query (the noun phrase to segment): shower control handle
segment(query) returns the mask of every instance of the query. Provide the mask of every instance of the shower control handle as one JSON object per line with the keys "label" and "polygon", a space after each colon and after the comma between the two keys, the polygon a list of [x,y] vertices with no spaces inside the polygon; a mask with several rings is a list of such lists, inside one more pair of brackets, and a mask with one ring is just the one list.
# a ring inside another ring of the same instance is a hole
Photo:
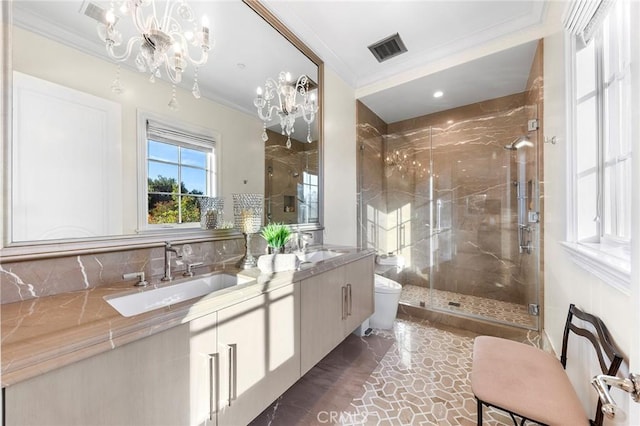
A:
{"label": "shower control handle", "polygon": [[522,253],[531,254],[532,250],[532,245],[531,241],[526,241],[528,242],[524,245],[520,245],[519,247],[519,251],[522,255]]}

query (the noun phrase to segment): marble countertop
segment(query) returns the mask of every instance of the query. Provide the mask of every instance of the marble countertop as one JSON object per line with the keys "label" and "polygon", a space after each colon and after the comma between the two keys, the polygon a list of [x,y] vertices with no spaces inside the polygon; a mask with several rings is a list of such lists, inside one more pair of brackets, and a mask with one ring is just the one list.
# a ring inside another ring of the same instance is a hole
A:
{"label": "marble countertop", "polygon": [[[257,268],[242,271],[225,269],[226,272],[254,278],[251,282],[239,285],[166,307],[130,317],[122,316],[104,300],[105,296],[128,292],[133,289],[130,282],[116,284],[1,305],[1,368],[2,386],[5,387],[94,355],[104,352],[178,325],[283,286],[335,268],[374,254],[370,249],[358,249],[324,245],[323,249],[342,251],[343,255],[313,264],[302,264],[300,270],[270,274],[261,274]],[[142,291],[158,286],[176,284],[177,280],[169,284],[153,282]]]}

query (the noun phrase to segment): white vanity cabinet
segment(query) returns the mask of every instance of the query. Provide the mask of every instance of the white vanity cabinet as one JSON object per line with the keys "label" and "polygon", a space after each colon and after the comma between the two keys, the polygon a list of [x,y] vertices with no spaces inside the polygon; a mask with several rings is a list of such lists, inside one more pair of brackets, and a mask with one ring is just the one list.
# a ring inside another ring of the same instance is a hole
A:
{"label": "white vanity cabinet", "polygon": [[295,283],[259,295],[190,322],[190,386],[191,416],[189,422],[184,421],[179,424],[202,425],[236,425],[247,424],[267,407],[300,377],[299,283]]}
{"label": "white vanity cabinet", "polygon": [[347,289],[347,306],[348,310],[345,322],[345,336],[354,331],[362,322],[373,314],[374,310],[374,256],[368,257],[344,266],[345,281]]}
{"label": "white vanity cabinet", "polygon": [[94,425],[147,425],[152,426],[185,424],[185,419],[189,419],[189,327],[185,324],[83,360],[5,388],[5,422],[6,426],[49,425],[79,426]]}
{"label": "white vanity cabinet", "polygon": [[373,314],[374,307],[373,256],[369,256],[364,258],[301,281],[301,371],[303,375],[332,350],[350,333],[356,329],[364,320]]}
{"label": "white vanity cabinet", "polygon": [[261,293],[229,305],[175,327],[9,386],[3,390],[5,425],[63,425],[67,426],[102,425],[172,425],[220,426],[248,424],[336,346],[365,319],[373,313],[373,256],[368,256],[297,282],[284,282],[280,285],[265,283]]}
{"label": "white vanity cabinet", "polygon": [[220,354],[220,390],[217,417],[219,426],[247,424],[274,401],[300,377],[300,334],[299,321],[300,309],[299,284],[295,283],[269,292],[236,305],[218,311],[218,350]]}
{"label": "white vanity cabinet", "polygon": [[249,423],[300,377],[299,283],[294,283],[265,293],[176,327],[33,378],[6,388],[6,425],[133,425],[137,426],[184,425],[236,425]]}
{"label": "white vanity cabinet", "polygon": [[216,425],[217,400],[220,393],[219,385],[220,379],[220,354],[217,348],[217,312],[193,320],[188,324],[189,330],[189,350],[190,354],[189,363],[190,385],[190,419],[181,423],[192,425]]}

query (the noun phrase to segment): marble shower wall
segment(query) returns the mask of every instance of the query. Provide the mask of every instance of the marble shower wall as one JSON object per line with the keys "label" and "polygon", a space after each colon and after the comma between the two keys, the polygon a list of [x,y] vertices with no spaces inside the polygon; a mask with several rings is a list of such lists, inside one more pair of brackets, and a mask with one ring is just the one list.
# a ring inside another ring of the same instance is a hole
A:
{"label": "marble shower wall", "polygon": [[394,217],[398,228],[395,246],[387,249],[404,255],[408,263],[400,279],[407,284],[428,286],[430,277],[434,289],[524,304],[527,283],[523,281],[520,265],[521,257],[518,250],[517,195],[514,183],[518,178],[519,164],[527,161],[526,152],[507,150],[503,147],[527,132],[527,111],[524,92],[430,115],[388,125],[387,152],[406,152],[411,161],[428,166],[421,169],[413,166],[403,173],[396,168],[387,178],[388,215]]}
{"label": "marble shower wall", "polygon": [[293,139],[291,149],[286,148],[286,136],[267,130],[269,138],[265,146],[265,213],[269,221],[289,224],[302,222],[300,215],[306,213],[299,210],[298,186],[303,183],[303,172],[305,171],[318,176],[318,167],[319,161],[317,141],[310,143],[303,143]]}
{"label": "marble shower wall", "polygon": [[383,151],[383,142],[388,129],[385,122],[358,100],[357,102],[357,139],[358,153],[357,157],[358,195],[358,226],[357,235],[359,246],[374,249],[379,252],[383,252],[386,245],[386,215],[387,209],[386,196],[384,191],[386,186],[384,176],[382,155]]}

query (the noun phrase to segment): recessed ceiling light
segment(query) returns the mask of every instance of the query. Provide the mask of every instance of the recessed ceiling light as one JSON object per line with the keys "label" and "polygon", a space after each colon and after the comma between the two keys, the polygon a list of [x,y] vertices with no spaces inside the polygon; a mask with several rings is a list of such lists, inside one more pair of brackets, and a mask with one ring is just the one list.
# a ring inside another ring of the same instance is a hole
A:
{"label": "recessed ceiling light", "polygon": [[433,97],[438,98],[442,97],[443,96],[443,92],[440,90],[433,92]]}

